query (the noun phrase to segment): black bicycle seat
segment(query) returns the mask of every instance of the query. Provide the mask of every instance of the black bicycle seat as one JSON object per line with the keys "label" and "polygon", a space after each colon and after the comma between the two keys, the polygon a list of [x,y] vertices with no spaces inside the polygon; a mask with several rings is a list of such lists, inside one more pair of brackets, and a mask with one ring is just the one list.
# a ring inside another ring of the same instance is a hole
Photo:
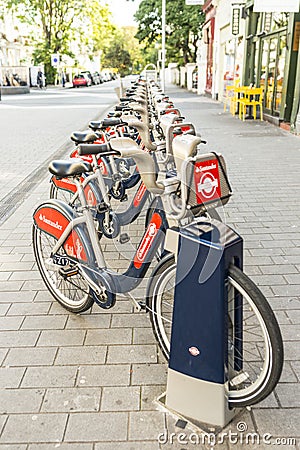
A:
{"label": "black bicycle seat", "polygon": [[70,135],[71,140],[75,142],[76,144],[83,143],[91,143],[98,139],[98,137],[96,134],[89,131],[84,131],[86,132],[73,132],[71,136]]}
{"label": "black bicycle seat", "polygon": [[54,175],[60,178],[75,176],[81,175],[86,172],[92,172],[92,166],[88,163],[80,159],[73,158],[68,160],[55,160],[51,162],[48,169]]}

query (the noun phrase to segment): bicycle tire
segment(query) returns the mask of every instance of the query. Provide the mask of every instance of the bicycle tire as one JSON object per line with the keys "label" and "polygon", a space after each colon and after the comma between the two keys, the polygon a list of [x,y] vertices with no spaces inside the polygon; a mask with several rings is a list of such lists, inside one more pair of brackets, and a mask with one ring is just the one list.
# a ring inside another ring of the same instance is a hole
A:
{"label": "bicycle tire", "polygon": [[69,204],[74,194],[73,192],[65,191],[67,190],[60,189],[52,183],[51,183],[49,195],[50,199],[56,199],[61,200]]}
{"label": "bicycle tire", "polygon": [[[46,266],[51,267],[51,253],[57,239],[44,232],[33,225],[33,232],[32,236],[34,253],[41,276],[51,294],[64,308],[72,312],[77,313],[84,312],[91,308],[94,302],[90,289],[86,282],[80,273],[76,273],[72,276],[66,278],[57,270],[52,270]],[[65,255],[64,250],[60,249],[62,256]],[[73,266],[76,267],[75,261]]]}
{"label": "bicycle tire", "polygon": [[[240,269],[231,265],[228,272],[228,277],[226,281],[227,291],[230,298],[230,287],[242,295],[244,300],[243,307],[244,311],[243,330],[243,370],[235,374],[229,366],[228,373],[229,380],[227,384],[229,404],[233,407],[242,407],[252,405],[261,401],[269,395],[275,387],[281,375],[283,362],[283,344],[279,326],[272,310],[265,297],[258,288]],[[169,255],[162,260],[153,273],[148,289],[147,299],[153,331],[160,348],[167,360],[169,359],[173,304],[174,295],[172,291],[175,283],[176,263],[173,255]],[[259,345],[260,341],[253,343],[253,318],[254,316],[262,332],[264,356],[261,361],[251,361],[254,356],[249,354],[253,351],[252,345],[257,351],[254,357],[259,358],[262,349]],[[235,353],[233,343],[235,338],[231,335],[233,328],[230,324],[231,320],[230,313],[230,300],[228,305],[228,349]],[[254,374],[258,378],[249,385],[249,381],[246,376],[250,370],[250,363],[259,365]],[[247,322],[251,318],[250,328],[248,332],[250,341],[247,341]],[[244,380],[240,384],[233,386],[236,379]],[[162,313],[164,306],[170,309],[169,313]],[[251,360],[246,362],[245,353]],[[251,315],[247,316],[247,306]],[[169,284],[170,290],[166,289]]]}

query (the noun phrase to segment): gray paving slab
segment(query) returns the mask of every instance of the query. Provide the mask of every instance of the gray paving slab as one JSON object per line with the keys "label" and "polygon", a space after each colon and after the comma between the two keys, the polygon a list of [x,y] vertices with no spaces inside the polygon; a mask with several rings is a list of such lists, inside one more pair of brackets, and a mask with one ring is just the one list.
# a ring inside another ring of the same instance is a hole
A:
{"label": "gray paving slab", "polygon": [[27,448],[27,444],[0,444],[0,449],[3,450],[26,450]]}
{"label": "gray paving slab", "polygon": [[123,363],[127,362],[134,363],[157,363],[156,346],[152,345],[132,345],[130,346],[124,346],[126,345],[118,346],[110,346],[108,350],[108,355],[107,360],[109,364],[118,363]]}
{"label": "gray paving slab", "polygon": [[24,375],[26,368],[2,367],[0,369],[0,389],[15,388],[19,387],[19,386]]}
{"label": "gray paving slab", "polygon": [[42,403],[41,411],[46,412],[92,412],[99,411],[100,400],[101,396],[101,389],[97,388],[51,388],[47,390]]}
{"label": "gray paving slab", "polygon": [[139,411],[130,413],[129,432],[129,440],[139,440],[144,441],[157,439],[159,433],[163,432],[165,427],[165,420],[163,412],[151,411]]}
{"label": "gray paving slab", "polygon": [[103,387],[103,390],[101,402],[101,411],[131,411],[140,410],[140,387],[125,386],[127,387]]}
{"label": "gray paving slab", "polygon": [[6,389],[1,392],[1,401],[0,410],[1,414],[22,413],[34,413],[39,412],[45,391],[41,390],[26,389]]}
{"label": "gray paving slab", "polygon": [[[151,450],[192,450],[196,445],[182,445],[178,442],[159,444],[156,437],[166,429],[177,434],[183,430],[175,426],[178,418],[158,409],[155,400],[166,388],[167,365],[154,339],[148,314],[134,312],[130,299],[118,298],[116,306],[111,310],[103,310],[96,305],[87,313],[79,315],[70,314],[55,301],[39,277],[32,250],[30,233],[32,212],[35,206],[48,196],[49,184],[46,175],[16,211],[0,228],[0,368],[1,410],[6,414],[0,415],[0,449],[43,450],[58,448],[65,450]],[[274,437],[299,438],[299,401],[298,397],[300,376],[299,332],[300,252],[300,214],[299,193],[300,140],[268,124],[249,121],[243,123],[224,112],[218,103],[171,87],[169,93],[185,116],[193,121],[208,144],[202,151],[221,151],[225,156],[234,195],[222,212],[225,222],[234,227],[245,237],[245,270],[260,286],[275,311],[282,328],[285,353],[285,363],[282,376],[276,390],[265,400],[236,418],[226,429],[236,431],[238,421],[246,422],[249,432],[269,433]],[[75,96],[76,110],[58,131],[57,139],[50,142],[47,129],[43,138],[44,148],[36,163],[41,163],[65,143],[68,128],[77,124],[80,129],[97,112],[93,101],[91,108],[85,103],[85,115],[79,120],[80,113],[78,101],[84,97]],[[110,265],[120,271],[126,268],[132,253],[132,245],[137,242],[143,220],[132,226],[132,242],[126,246],[106,240],[104,248]],[[225,450],[243,448],[245,444],[233,444],[227,441],[213,448]],[[295,450],[297,443],[280,441],[275,447]],[[254,450],[270,447],[261,443],[248,447]],[[7,186],[0,180],[0,194],[7,192]],[[32,158],[41,142],[35,138]],[[24,162],[23,176],[33,167]],[[26,140],[32,139],[29,126],[24,135]],[[145,291],[142,286],[136,294],[143,298]],[[20,180],[21,172],[15,176],[14,187]],[[31,104],[32,111],[36,114],[38,104]],[[210,446],[199,444],[197,448],[205,450]],[[101,102],[105,104],[109,101],[107,95]],[[20,144],[15,141],[13,151]],[[7,171],[12,162],[7,161]],[[65,105],[65,95],[61,101]]]}
{"label": "gray paving slab", "polygon": [[[34,388],[41,387],[45,388],[50,387],[70,387],[75,385],[77,373],[78,368],[73,366],[63,366],[59,367],[50,365],[51,366],[46,366],[31,367],[34,365],[32,364],[27,368],[20,387],[29,388]],[[48,363],[51,364],[52,362],[48,357]]]}
{"label": "gray paving slab", "polygon": [[37,345],[41,347],[44,346],[59,346],[82,345],[84,341],[85,335],[85,330],[43,330],[38,341]]}
{"label": "gray paving slab", "polygon": [[112,345],[117,344],[130,344],[132,340],[132,328],[121,328],[119,329],[105,329],[103,330],[99,329],[93,330],[95,329],[88,330],[85,341],[85,345],[103,345],[108,344]]}
{"label": "gray paving slab", "polygon": [[103,346],[86,346],[71,347],[67,347],[59,348],[57,356],[55,360],[55,364],[60,365],[87,365],[104,364],[106,359],[107,347]]}
{"label": "gray paving slab", "polygon": [[254,416],[257,427],[260,434],[266,433],[270,433],[273,437],[299,437],[300,432],[299,428],[300,412],[300,408],[295,408],[291,409],[280,409],[254,410]]}
{"label": "gray paving slab", "polygon": [[67,421],[67,414],[45,414],[41,413],[39,414],[20,414],[10,415],[7,422],[4,430],[0,438],[0,443],[31,443],[50,442],[57,443],[62,441],[66,423]]}
{"label": "gray paving slab", "polygon": [[127,440],[128,414],[124,412],[101,412],[99,413],[82,413],[72,414],[69,419],[65,436],[66,441],[72,442],[76,442],[80,441],[85,442],[110,441],[122,441]]}
{"label": "gray paving slab", "polygon": [[77,380],[77,385],[80,386],[128,386],[130,378],[131,370],[129,364],[119,365],[104,365],[86,366],[80,367]]}
{"label": "gray paving slab", "polygon": [[39,335],[39,331],[35,330],[29,331],[25,331],[22,330],[18,331],[4,331],[0,332],[0,347],[6,347],[14,349],[14,347],[30,347],[30,346],[34,347],[38,339]]}
{"label": "gray paving slab", "polygon": [[53,363],[55,356],[56,352],[56,348],[40,348],[32,347],[34,348],[25,347],[23,348],[11,348],[5,361],[6,365],[13,366],[32,366],[30,365],[36,366],[47,365]]}
{"label": "gray paving slab", "polygon": [[80,442],[82,443],[71,443],[41,444],[43,443],[35,444],[31,444],[28,446],[28,450],[55,450],[56,447],[60,450],[93,450],[93,444],[86,443]]}

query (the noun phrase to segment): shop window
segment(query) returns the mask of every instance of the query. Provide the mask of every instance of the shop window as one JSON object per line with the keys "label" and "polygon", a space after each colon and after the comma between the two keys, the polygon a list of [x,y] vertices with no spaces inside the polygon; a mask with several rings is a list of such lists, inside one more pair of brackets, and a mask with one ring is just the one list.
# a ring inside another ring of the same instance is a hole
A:
{"label": "shop window", "polygon": [[288,26],[289,13],[285,12],[280,12],[282,13],[272,13],[271,30],[269,31],[275,31],[279,29],[284,28]]}

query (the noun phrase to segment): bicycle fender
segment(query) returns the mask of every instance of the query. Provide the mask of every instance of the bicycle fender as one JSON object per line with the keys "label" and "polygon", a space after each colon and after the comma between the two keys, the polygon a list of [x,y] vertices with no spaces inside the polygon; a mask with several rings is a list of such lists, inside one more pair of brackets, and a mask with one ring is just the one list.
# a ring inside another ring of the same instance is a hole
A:
{"label": "bicycle fender", "polygon": [[[97,206],[102,200],[102,196],[97,184],[96,184],[95,180],[90,180],[90,182],[85,186],[84,190],[86,199],[89,206]],[[50,182],[59,189],[62,190],[67,191],[73,194],[77,192],[77,187],[73,180],[69,178],[57,178],[54,174],[51,178]],[[81,177],[81,181],[83,183],[85,176]]]}
{"label": "bicycle fender", "polygon": [[[79,216],[69,205],[59,200],[50,200],[39,205],[33,214],[34,225],[41,230],[53,237],[59,239],[70,222]],[[72,230],[67,237],[63,245],[63,247],[69,257],[80,262],[94,266],[95,264],[95,256],[91,247],[85,224],[77,224]]]}

